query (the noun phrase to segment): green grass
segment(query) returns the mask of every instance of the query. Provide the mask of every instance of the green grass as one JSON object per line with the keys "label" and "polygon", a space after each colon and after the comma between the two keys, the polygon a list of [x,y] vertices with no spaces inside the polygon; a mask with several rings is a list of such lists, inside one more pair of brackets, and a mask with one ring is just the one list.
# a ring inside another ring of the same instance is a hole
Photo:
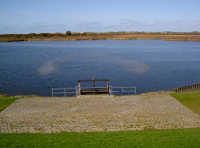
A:
{"label": "green grass", "polygon": [[200,114],[200,91],[194,91],[190,92],[176,93],[174,93],[170,94],[183,104],[192,110],[192,111],[197,113]]}
{"label": "green grass", "polygon": [[11,104],[18,98],[16,97],[10,97],[4,96],[0,96],[0,112],[6,108]]}
{"label": "green grass", "polygon": [[63,148],[61,147],[68,148],[162,148],[200,148],[200,129],[180,129],[178,130],[160,130],[138,131],[116,132],[109,132],[87,133],[71,133],[49,134],[0,134],[0,147],[2,148],[6,147],[30,148],[34,147],[34,148],[38,147],[45,148]]}

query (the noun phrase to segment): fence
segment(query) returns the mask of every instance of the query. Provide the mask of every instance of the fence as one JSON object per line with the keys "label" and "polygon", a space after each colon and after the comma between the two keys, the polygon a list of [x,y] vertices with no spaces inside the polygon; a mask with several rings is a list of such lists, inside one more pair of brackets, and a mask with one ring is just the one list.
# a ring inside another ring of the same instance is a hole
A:
{"label": "fence", "polygon": [[86,94],[101,94],[118,95],[130,95],[138,93],[136,92],[136,88],[135,86],[133,87],[114,87],[110,86],[109,88],[105,87],[84,87],[78,88],[80,87],[72,88],[52,88],[51,90],[52,96],[76,96],[74,95],[78,96]]}
{"label": "fence", "polygon": [[200,83],[196,83],[198,84],[194,84],[181,87],[175,88],[174,91],[177,92],[190,91],[196,90],[200,90]]}
{"label": "fence", "polygon": [[51,91],[51,95],[54,96],[73,96],[77,94],[77,89],[75,88],[52,88]]}
{"label": "fence", "polygon": [[138,93],[137,92],[135,85],[134,87],[111,87],[111,92],[109,92],[113,95],[130,95]]}

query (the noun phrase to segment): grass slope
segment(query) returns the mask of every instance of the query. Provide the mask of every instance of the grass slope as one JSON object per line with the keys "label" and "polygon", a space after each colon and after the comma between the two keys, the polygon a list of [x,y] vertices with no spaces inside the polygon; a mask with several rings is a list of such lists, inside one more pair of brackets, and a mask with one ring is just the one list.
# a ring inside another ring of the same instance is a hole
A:
{"label": "grass slope", "polygon": [[8,96],[0,95],[0,112],[7,108],[7,107],[13,103],[14,103],[14,101],[18,100],[16,99],[26,98],[29,99],[27,98],[40,97],[44,98],[41,96],[34,95],[20,96],[9,96],[11,97]]}
{"label": "grass slope", "polygon": [[0,96],[0,112],[10,105],[11,104],[18,98],[16,97],[10,97],[4,96]]}
{"label": "grass slope", "polygon": [[174,93],[170,94],[183,104],[192,110],[192,111],[197,113],[200,114],[200,91],[194,91],[190,92],[176,93]]}
{"label": "grass slope", "polygon": [[43,148],[47,147],[62,148],[60,147],[75,148],[161,148],[159,147],[166,148],[199,148],[200,144],[200,129],[182,129],[178,130],[167,130],[159,131],[161,130],[147,131],[138,131],[116,132],[110,132],[88,133],[71,133],[49,134],[0,134],[0,148],[9,147],[13,147],[13,148],[17,147],[24,148],[39,147]]}

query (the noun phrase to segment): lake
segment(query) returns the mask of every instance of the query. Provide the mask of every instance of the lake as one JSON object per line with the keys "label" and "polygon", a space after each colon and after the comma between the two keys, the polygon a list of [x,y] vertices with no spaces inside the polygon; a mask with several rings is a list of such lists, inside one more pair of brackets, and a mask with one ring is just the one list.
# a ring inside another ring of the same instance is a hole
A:
{"label": "lake", "polygon": [[193,83],[200,82],[200,42],[180,42],[172,41],[150,40],[107,40],[103,41],[56,41],[50,42],[46,41],[30,42],[20,42],[0,43],[0,93],[5,93],[9,95],[28,95],[32,94],[43,95],[50,95],[50,88],[55,87],[76,87],[78,79],[91,79],[95,77],[97,79],[110,79],[113,86],[137,86],[137,93],[149,92],[147,91],[170,90],[176,87]]}

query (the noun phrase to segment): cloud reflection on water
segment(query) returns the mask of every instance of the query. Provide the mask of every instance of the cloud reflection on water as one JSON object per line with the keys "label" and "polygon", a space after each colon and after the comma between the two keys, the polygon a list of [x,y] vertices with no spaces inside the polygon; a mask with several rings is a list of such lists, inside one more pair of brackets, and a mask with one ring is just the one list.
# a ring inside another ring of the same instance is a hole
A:
{"label": "cloud reflection on water", "polygon": [[142,74],[146,72],[150,69],[150,67],[142,62],[136,60],[124,59],[122,60],[120,60],[120,65],[124,67],[127,71],[132,72],[139,74]]}
{"label": "cloud reflection on water", "polygon": [[86,55],[72,55],[60,57],[56,58],[57,59],[47,61],[41,64],[41,65],[37,70],[40,75],[47,75],[58,72],[59,71],[59,67],[63,64],[67,65],[68,64],[71,68],[75,66],[73,65],[69,65],[74,63],[73,62],[78,60],[79,61],[79,65],[81,65],[83,66],[85,61],[87,61],[88,64],[88,61],[94,64],[97,64],[94,62],[101,62],[102,60],[106,60],[106,63],[109,64],[118,65],[123,69],[124,69],[129,72],[132,72],[138,74],[142,74],[146,72],[151,68],[143,62],[141,61],[129,58],[128,58],[124,56],[113,54],[103,54],[99,55],[98,53],[92,53],[94,54]]}
{"label": "cloud reflection on water", "polygon": [[46,75],[50,74],[54,72],[56,72],[56,66],[57,68],[56,63],[55,61],[48,61],[44,63],[36,70],[38,71],[40,75]]}

